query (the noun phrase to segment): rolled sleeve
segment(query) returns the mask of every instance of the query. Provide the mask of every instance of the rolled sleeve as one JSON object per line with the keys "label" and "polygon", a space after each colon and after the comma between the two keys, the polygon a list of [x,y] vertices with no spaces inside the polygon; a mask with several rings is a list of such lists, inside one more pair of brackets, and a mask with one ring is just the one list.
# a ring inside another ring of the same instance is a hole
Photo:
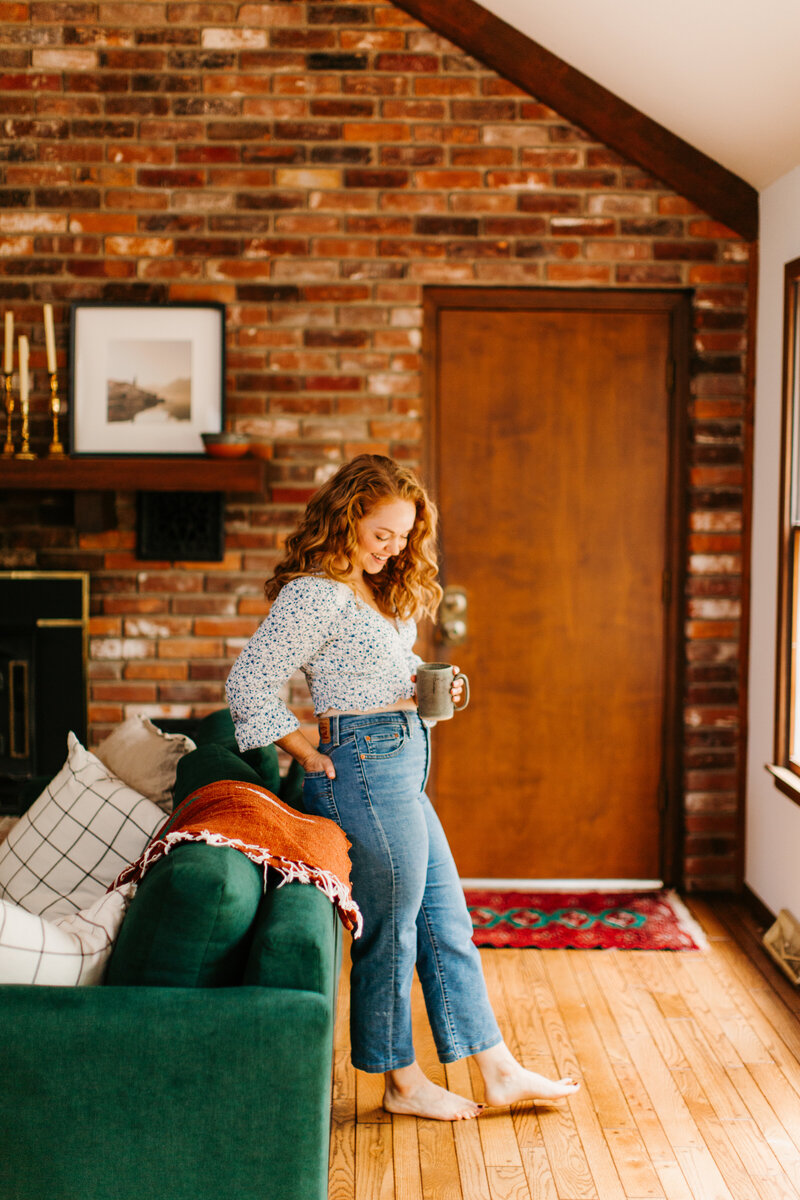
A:
{"label": "rolled sleeve", "polygon": [[299,729],[299,722],[279,694],[295,672],[305,667],[325,643],[336,623],[341,611],[335,586],[325,579],[304,576],[290,581],[280,590],[267,617],[236,659],[226,682],[226,695],[234,723],[238,747],[245,750],[270,744]]}

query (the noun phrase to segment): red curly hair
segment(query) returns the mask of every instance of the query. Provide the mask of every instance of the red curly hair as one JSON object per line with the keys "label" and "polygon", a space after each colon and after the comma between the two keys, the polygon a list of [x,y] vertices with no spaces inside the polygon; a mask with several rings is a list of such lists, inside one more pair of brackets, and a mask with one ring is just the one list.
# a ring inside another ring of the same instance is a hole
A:
{"label": "red curly hair", "polygon": [[364,576],[378,606],[385,615],[405,618],[426,614],[434,619],[443,592],[436,580],[437,570],[436,540],[437,510],[413,472],[386,456],[362,454],[342,466],[311,498],[299,525],[286,541],[286,553],[265,585],[266,598],[273,600],[284,585],[297,576],[320,573],[339,581],[351,584],[353,555],[358,543],[358,522],[382,501],[398,499],[411,502],[416,507],[416,518],[405,547],[376,575]]}

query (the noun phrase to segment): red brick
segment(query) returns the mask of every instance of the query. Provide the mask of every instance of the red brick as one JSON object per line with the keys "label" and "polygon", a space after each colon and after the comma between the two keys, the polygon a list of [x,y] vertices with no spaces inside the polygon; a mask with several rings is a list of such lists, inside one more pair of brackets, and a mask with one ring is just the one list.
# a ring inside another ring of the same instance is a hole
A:
{"label": "red brick", "polygon": [[220,658],[223,653],[223,644],[219,639],[183,638],[172,638],[158,642],[158,657],[171,659],[175,658],[190,660],[198,658]]}
{"label": "red brick", "polygon": [[374,61],[374,66],[377,71],[408,73],[414,72],[425,73],[433,73],[439,71],[439,59],[434,55],[393,53],[387,52],[377,54]]}
{"label": "red brick", "polygon": [[608,284],[610,280],[610,268],[600,264],[592,265],[576,262],[567,262],[563,263],[547,263],[546,268],[546,278],[552,282],[569,283],[583,282],[593,284]]}

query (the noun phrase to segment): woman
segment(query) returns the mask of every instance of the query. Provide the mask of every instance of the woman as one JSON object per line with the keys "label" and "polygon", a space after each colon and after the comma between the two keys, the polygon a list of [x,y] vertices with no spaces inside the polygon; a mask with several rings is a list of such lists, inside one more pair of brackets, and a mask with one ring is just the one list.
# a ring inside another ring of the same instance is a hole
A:
{"label": "woman", "polygon": [[[459,878],[440,823],[424,791],[429,762],[429,731],[417,714],[415,702],[415,616],[426,613],[433,618],[442,592],[436,581],[435,508],[412,473],[385,456],[361,455],[342,467],[314,496],[265,590],[273,603],[268,617],[241,653],[228,678],[227,695],[242,750],[275,742],[305,767],[303,802],[309,812],[336,820],[351,842],[353,894],[365,918],[363,935],[352,943],[351,1054],[357,1069],[385,1074],[384,1107],[391,1112],[448,1120],[475,1117],[483,1106],[434,1085],[417,1064],[412,1043],[410,996],[413,972],[417,968],[439,1056],[444,1063],[473,1055],[483,1077],[487,1104],[506,1105],[523,1099],[559,1099],[578,1089],[572,1080],[553,1081],[524,1069],[506,1048],[491,1009]],[[298,667],[306,676],[320,723],[320,745],[313,747],[280,697],[280,691]]]}

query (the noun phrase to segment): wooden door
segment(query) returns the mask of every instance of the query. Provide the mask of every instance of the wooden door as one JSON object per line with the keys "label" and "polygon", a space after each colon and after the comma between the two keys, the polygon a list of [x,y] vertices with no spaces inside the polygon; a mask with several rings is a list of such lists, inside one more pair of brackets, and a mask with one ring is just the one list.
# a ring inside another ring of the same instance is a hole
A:
{"label": "wooden door", "polygon": [[678,682],[679,503],[681,470],[676,441],[682,437],[671,403],[675,362],[684,363],[685,300],[679,295],[451,290],[432,291],[426,301],[430,394],[430,478],[441,510],[443,584],[465,591],[467,633],[463,644],[433,643],[436,658],[457,663],[471,678],[472,700],[468,711],[436,729],[431,793],[450,839],[462,878],[666,878],[666,809],[680,769],[674,749]]}

